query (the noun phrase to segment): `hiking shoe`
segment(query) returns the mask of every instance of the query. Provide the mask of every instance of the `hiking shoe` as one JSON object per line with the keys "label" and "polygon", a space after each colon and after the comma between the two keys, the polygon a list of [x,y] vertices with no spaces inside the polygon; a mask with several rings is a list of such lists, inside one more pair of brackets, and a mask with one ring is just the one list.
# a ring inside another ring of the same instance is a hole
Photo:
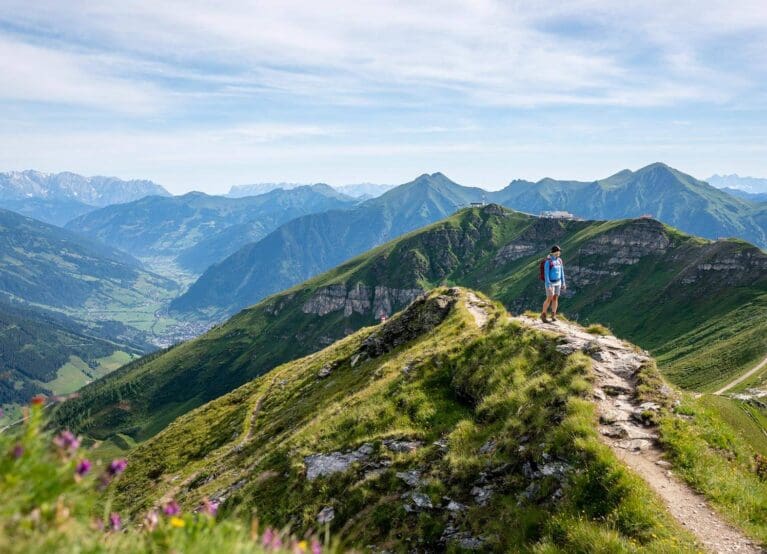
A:
{"label": "hiking shoe", "polygon": [[551,320],[552,321],[558,321],[558,320],[555,314],[553,314]]}
{"label": "hiking shoe", "polygon": [[541,314],[540,318],[543,323],[548,323],[548,321],[546,315],[547,314]]}

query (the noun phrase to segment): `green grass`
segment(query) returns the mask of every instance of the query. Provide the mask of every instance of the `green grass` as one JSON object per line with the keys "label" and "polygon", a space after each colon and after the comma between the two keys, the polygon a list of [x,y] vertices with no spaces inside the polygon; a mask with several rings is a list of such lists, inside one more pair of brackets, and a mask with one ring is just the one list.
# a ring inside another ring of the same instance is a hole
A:
{"label": "green grass", "polygon": [[607,336],[612,334],[610,330],[603,325],[599,324],[592,324],[586,327],[586,331],[589,333],[602,336]]}
{"label": "green grass", "polygon": [[[268,524],[281,525],[291,520],[298,533],[315,525],[315,516],[325,506],[334,506],[336,517],[330,526],[346,546],[378,545],[388,549],[413,548],[435,545],[448,522],[445,510],[437,509],[419,513],[406,513],[401,495],[410,490],[394,473],[420,469],[423,481],[421,490],[436,505],[443,505],[445,495],[470,507],[455,523],[462,531],[487,538],[489,550],[513,544],[523,550],[546,552],[586,552],[595,544],[610,552],[695,552],[690,536],[674,524],[647,486],[623,467],[597,436],[595,407],[590,400],[590,360],[582,355],[566,357],[556,351],[557,339],[529,330],[507,320],[503,307],[490,303],[491,324],[481,332],[460,302],[437,327],[380,356],[351,365],[367,337],[382,333],[380,327],[363,329],[320,352],[289,363],[181,417],[130,454],[130,467],[118,489],[122,506],[139,514],[165,493],[174,496],[184,505],[193,506],[204,496],[228,495],[222,511],[230,517],[257,515]],[[373,445],[372,461],[388,459],[392,463],[373,476],[365,474],[364,464],[353,466],[350,471],[309,482],[305,476],[305,457],[314,453],[352,450],[365,442]],[[526,495],[530,480],[524,467],[545,465],[549,459],[564,463],[571,468],[561,482],[552,476],[536,479],[537,489]],[[390,437],[420,440],[424,446],[411,453],[388,453],[382,442]],[[486,507],[475,503],[471,492],[482,472],[487,472],[494,491]],[[411,308],[415,321],[423,320],[429,308],[418,304]],[[327,379],[318,379],[317,372],[328,363],[335,367]],[[562,499],[554,502],[551,497],[561,487]],[[446,440],[446,452],[432,443]],[[486,453],[480,450],[491,441],[494,446]],[[386,325],[398,325],[395,317]]]}
{"label": "green grass", "polygon": [[[748,368],[767,352],[767,278],[754,279],[738,271],[699,271],[699,267],[740,256],[759,260],[765,253],[735,241],[706,242],[649,220],[599,222],[542,220],[494,208],[462,210],[449,218],[378,247],[296,287],[271,296],[201,336],[163,354],[143,359],[82,390],[82,398],[61,408],[57,421],[103,440],[113,433],[125,433],[141,441],[165,427],[183,409],[196,408],[287,362],[316,351],[377,320],[372,308],[346,316],[342,308],[322,316],[304,311],[308,301],[327,286],[410,289],[456,284],[479,289],[514,313],[540,309],[544,294],[538,276],[538,262],[552,236],[563,246],[566,268],[587,268],[590,281],[582,286],[574,275],[570,282],[572,295],[561,299],[560,312],[585,325],[598,324],[654,353],[664,374],[677,385],[696,390],[712,390]],[[635,236],[669,244],[664,251],[642,251],[635,263],[613,264],[604,246]],[[509,243],[529,245],[531,252],[515,259],[503,260],[498,253]],[[680,282],[692,274],[696,279],[694,286]],[[395,310],[404,307],[402,301],[391,306]]]}
{"label": "green grass", "polygon": [[0,506],[0,552],[11,554],[46,554],[52,552],[86,552],[96,554],[182,552],[189,554],[203,554],[211,552],[295,554],[320,551],[333,554],[338,549],[325,538],[325,544],[314,536],[308,536],[304,539],[293,536],[286,530],[266,529],[255,520],[250,524],[237,521],[217,521],[211,509],[195,513],[189,512],[166,516],[156,512],[153,520],[131,521],[114,511],[114,489],[121,476],[109,477],[104,464],[96,463],[83,473],[76,474],[77,466],[93,453],[76,446],[62,446],[43,430],[42,407],[33,405],[24,425],[0,436],[0,496],[4,499]]}
{"label": "green grass", "polygon": [[704,407],[716,413],[719,418],[725,423],[744,441],[758,453],[767,456],[767,415],[761,409],[741,400],[733,399],[725,396],[705,395],[698,399],[698,403]]}
{"label": "green grass", "polygon": [[659,424],[660,440],[669,461],[673,464],[675,473],[710,501],[720,514],[762,544],[767,542],[767,482],[760,480],[755,473],[754,457],[757,453],[764,454],[767,442],[764,432],[765,415],[755,413],[742,403],[723,397],[705,395],[698,398],[688,393],[667,390],[662,392],[664,384],[654,364],[648,364],[640,376],[639,388],[642,400],[653,400],[664,406],[656,420]]}
{"label": "green grass", "polygon": [[68,394],[78,390],[87,384],[110,373],[136,357],[124,351],[116,351],[109,356],[96,359],[96,367],[92,367],[80,358],[72,355],[67,363],[58,369],[56,378],[47,382],[38,382],[38,384],[55,394]]}

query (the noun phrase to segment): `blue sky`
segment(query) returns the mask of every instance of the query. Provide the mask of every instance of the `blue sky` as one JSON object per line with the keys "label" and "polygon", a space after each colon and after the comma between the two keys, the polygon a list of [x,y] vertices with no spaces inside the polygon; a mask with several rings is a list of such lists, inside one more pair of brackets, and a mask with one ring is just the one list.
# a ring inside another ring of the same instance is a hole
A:
{"label": "blue sky", "polygon": [[304,2],[100,1],[0,0],[0,170],[36,169],[154,179],[177,193],[193,189],[224,193],[232,184],[271,181],[347,183],[362,182],[403,183],[422,173],[441,171],[462,184],[498,189],[514,178],[598,178],[660,160],[703,179],[713,173],[767,176],[767,4],[762,0],[504,2],[344,1]]}

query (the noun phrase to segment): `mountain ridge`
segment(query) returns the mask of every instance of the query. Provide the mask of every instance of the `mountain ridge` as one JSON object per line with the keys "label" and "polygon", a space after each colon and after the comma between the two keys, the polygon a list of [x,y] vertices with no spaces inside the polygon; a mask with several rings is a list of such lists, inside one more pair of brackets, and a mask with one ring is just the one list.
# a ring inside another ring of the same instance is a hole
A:
{"label": "mountain ridge", "polygon": [[[537,275],[539,259],[556,239],[564,250],[569,286],[562,309],[580,321],[602,321],[658,356],[663,371],[675,382],[691,388],[713,388],[767,353],[767,323],[762,315],[767,303],[767,273],[767,254],[741,241],[708,241],[686,235],[651,219],[601,222],[567,221],[537,218],[490,205],[481,208],[465,209],[447,219],[395,239],[306,282],[269,297],[194,340],[180,345],[156,359],[138,362],[82,390],[81,398],[61,408],[62,422],[107,440],[114,432],[127,432],[141,441],[165,426],[180,412],[213,399],[284,362],[314,352],[353,331],[405,306],[424,291],[446,283],[475,287],[501,302],[513,312],[539,308],[543,293]],[[114,406],[110,399],[117,394],[130,402],[129,412]],[[728,341],[711,342],[710,336],[729,328]],[[738,268],[754,266],[754,275],[766,275],[755,282]],[[695,293],[695,302],[690,303],[687,292]]]}

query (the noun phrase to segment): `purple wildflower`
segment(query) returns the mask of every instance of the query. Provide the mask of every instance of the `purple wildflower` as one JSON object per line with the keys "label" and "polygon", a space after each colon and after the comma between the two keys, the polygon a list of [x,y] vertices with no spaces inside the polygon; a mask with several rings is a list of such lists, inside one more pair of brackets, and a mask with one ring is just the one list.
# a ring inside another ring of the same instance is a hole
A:
{"label": "purple wildflower", "polygon": [[2,418],[4,416],[4,412],[1,406],[0,409],[0,418]]}
{"label": "purple wildflower", "polygon": [[175,500],[170,500],[163,508],[163,513],[167,516],[175,516],[180,514],[181,512],[180,508],[178,504]]}
{"label": "purple wildflower", "polygon": [[312,538],[311,543],[311,550],[312,554],[320,554],[322,553],[322,549],[321,545],[317,539],[316,538]]}
{"label": "purple wildflower", "polygon": [[270,549],[277,550],[282,548],[283,544],[279,533],[270,528],[267,528],[263,535],[262,542],[263,546]]}
{"label": "purple wildflower", "polygon": [[119,513],[114,512],[110,514],[109,519],[110,528],[114,531],[119,531],[122,525],[122,521]]}
{"label": "purple wildflower", "polygon": [[25,451],[23,445],[19,444],[21,443],[16,443],[11,451],[11,454],[14,459],[18,459],[22,457]]}
{"label": "purple wildflower", "polygon": [[218,507],[218,502],[211,501],[207,498],[204,498],[201,505],[200,510],[203,513],[215,517],[217,513]]}
{"label": "purple wildflower", "polygon": [[127,461],[124,459],[114,459],[110,464],[107,470],[108,474],[113,477],[118,475],[124,472],[127,466]]}
{"label": "purple wildflower", "polygon": [[92,466],[92,462],[88,459],[84,458],[77,463],[75,471],[76,475],[81,477],[87,474],[90,470]]}
{"label": "purple wildflower", "polygon": [[80,441],[74,434],[67,430],[63,431],[53,439],[53,443],[59,448],[66,451],[74,451],[78,449],[80,444]]}

